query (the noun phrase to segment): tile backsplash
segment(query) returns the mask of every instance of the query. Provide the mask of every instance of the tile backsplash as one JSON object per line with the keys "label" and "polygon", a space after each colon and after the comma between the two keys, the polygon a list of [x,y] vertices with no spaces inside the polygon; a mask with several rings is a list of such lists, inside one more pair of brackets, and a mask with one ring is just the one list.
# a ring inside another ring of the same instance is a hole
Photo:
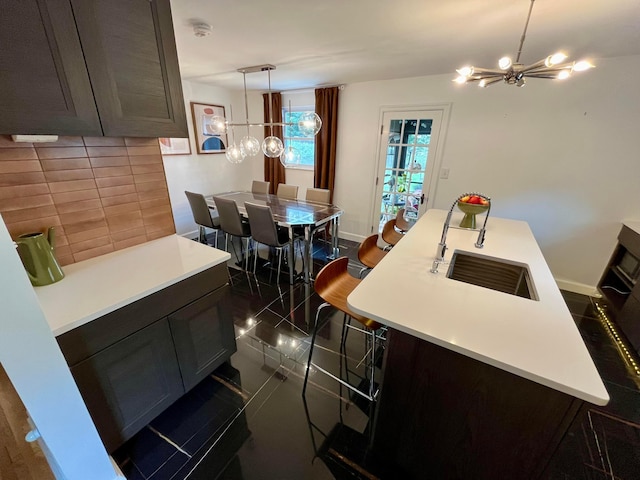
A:
{"label": "tile backsplash", "polygon": [[0,135],[0,212],[13,239],[22,234],[46,230],[50,226],[56,227],[56,256],[61,265],[73,263],[175,233],[175,228],[158,140],[150,138],[104,137],[62,137],[55,143],[14,143],[10,136]]}

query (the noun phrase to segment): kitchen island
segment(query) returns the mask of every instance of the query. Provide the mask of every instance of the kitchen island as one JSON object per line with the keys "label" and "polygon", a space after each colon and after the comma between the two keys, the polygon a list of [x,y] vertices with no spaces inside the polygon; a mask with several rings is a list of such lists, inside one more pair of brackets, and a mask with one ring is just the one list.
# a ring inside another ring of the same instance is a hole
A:
{"label": "kitchen island", "polygon": [[[526,266],[531,280],[532,299],[497,291],[447,278],[448,264],[440,264],[437,274],[431,272],[447,211],[429,210],[350,295],[347,301],[354,311],[389,326],[381,392],[375,422],[373,448],[418,478],[540,478],[556,448],[585,401],[604,406],[610,398],[531,231],[525,222],[496,218],[489,218],[483,250],[474,247],[479,232],[453,228],[448,231],[446,261],[458,250]],[[458,225],[462,214],[452,219],[451,225]]]}
{"label": "kitchen island", "polygon": [[65,278],[55,284],[35,288],[38,299],[104,444],[109,452],[113,451],[229,358],[236,349],[234,330],[227,300],[229,278],[226,263],[230,254],[176,235],[170,235],[156,240],[64,267]]}

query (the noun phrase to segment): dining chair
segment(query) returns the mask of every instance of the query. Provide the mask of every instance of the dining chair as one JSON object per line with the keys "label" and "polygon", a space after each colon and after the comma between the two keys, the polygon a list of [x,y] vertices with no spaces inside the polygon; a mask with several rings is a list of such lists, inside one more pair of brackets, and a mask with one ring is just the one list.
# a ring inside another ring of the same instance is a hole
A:
{"label": "dining chair", "polygon": [[326,189],[314,188],[307,188],[306,193],[305,200],[318,203],[330,204],[330,190]]}
{"label": "dining chair", "polygon": [[[284,228],[278,228],[276,224],[270,207],[265,205],[260,205],[246,202],[245,207],[249,221],[253,240],[255,244],[262,244],[275,249],[278,254],[278,261],[276,282],[279,283],[282,258],[282,252],[287,246],[291,249],[291,244],[288,230]],[[258,257],[257,245],[255,245],[253,274],[256,274],[257,261]],[[271,271],[269,279],[271,283]],[[295,257],[295,249],[293,253]]]}
{"label": "dining chair", "polygon": [[246,247],[244,253],[245,271],[248,271],[248,264],[249,250],[251,238],[251,231],[249,223],[243,220],[239,212],[236,202],[233,200],[218,196],[213,196],[213,200],[217,209],[220,221],[220,228],[225,234],[225,250],[228,251],[228,242],[229,236],[240,238],[241,246],[242,251],[242,239],[246,238]]}
{"label": "dining chair", "polygon": [[253,180],[252,185],[251,192],[255,194],[269,194],[270,184],[270,182],[264,181],[259,181]]}
{"label": "dining chair", "polygon": [[189,203],[195,223],[199,226],[199,236],[198,238],[200,243],[208,244],[206,233],[207,228],[214,230],[214,247],[217,248],[218,240],[218,232],[220,229],[220,220],[217,214],[212,212],[207,203],[203,195],[188,191],[184,191]]}
{"label": "dining chair", "polygon": [[298,186],[292,185],[282,184],[282,183],[278,185],[276,193],[277,197],[287,199],[296,200],[298,192]]}

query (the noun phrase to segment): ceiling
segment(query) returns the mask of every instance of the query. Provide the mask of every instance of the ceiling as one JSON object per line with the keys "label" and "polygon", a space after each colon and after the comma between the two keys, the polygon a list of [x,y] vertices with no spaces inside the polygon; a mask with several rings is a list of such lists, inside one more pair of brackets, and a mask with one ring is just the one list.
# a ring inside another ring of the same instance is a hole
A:
{"label": "ceiling", "polygon": [[[504,54],[515,58],[530,4],[529,0],[216,0],[171,0],[172,12],[181,73],[184,79],[234,89],[241,89],[243,80],[238,68],[269,63],[277,67],[271,74],[272,89],[284,90],[437,74],[454,74],[456,69],[466,64],[493,69]],[[559,50],[565,51],[571,60],[599,58],[640,54],[640,0],[535,0],[520,63],[529,64]],[[267,73],[253,73],[246,76],[248,89],[267,90]],[[211,35],[199,38],[194,35],[192,24],[200,22],[211,24]]]}

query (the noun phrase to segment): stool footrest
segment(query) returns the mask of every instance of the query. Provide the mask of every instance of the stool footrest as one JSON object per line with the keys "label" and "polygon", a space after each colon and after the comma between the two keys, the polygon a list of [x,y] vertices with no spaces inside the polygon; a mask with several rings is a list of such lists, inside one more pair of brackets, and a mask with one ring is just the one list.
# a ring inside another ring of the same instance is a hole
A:
{"label": "stool footrest", "polygon": [[344,386],[348,388],[361,396],[371,402],[375,401],[376,398],[379,391],[379,389],[374,392],[373,396],[366,394],[357,388],[326,370],[311,361],[311,365],[321,372],[337,381]]}

